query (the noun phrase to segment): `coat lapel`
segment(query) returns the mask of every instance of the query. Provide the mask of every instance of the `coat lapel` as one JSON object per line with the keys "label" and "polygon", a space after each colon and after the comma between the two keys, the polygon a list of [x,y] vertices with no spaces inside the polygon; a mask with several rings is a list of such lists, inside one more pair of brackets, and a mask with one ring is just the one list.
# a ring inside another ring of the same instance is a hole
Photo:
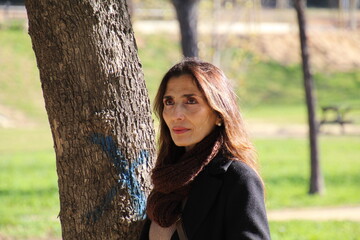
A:
{"label": "coat lapel", "polygon": [[217,156],[208,166],[204,171],[200,173],[194,182],[182,215],[184,229],[189,239],[193,239],[196,231],[204,220],[208,213],[210,209],[213,205],[217,197],[223,183],[223,179],[221,175],[226,172],[227,169],[230,165],[230,161],[225,160],[221,156]]}

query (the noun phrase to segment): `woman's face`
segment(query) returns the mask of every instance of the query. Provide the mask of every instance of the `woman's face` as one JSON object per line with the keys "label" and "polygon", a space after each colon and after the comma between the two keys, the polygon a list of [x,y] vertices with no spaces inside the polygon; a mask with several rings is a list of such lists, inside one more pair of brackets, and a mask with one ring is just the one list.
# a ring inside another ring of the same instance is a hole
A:
{"label": "woman's face", "polygon": [[208,104],[204,96],[198,88],[192,77],[187,74],[177,77],[173,77],[169,79],[163,99],[164,108],[163,113],[163,117],[170,131],[172,139],[177,146],[185,146],[187,151],[203,139],[213,130],[215,126],[220,120],[215,112]]}

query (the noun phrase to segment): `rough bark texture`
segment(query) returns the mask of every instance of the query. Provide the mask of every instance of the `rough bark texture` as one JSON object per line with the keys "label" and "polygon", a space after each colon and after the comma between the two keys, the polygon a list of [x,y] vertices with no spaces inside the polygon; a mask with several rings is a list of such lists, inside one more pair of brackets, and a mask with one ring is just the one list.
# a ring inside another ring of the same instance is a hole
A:
{"label": "rough bark texture", "polygon": [[181,37],[181,42],[182,50],[184,57],[198,57],[198,40],[197,31],[198,9],[198,5],[200,0],[171,0],[175,8],[180,27]]}
{"label": "rough bark texture", "polygon": [[306,24],[304,10],[307,3],[303,0],[295,0],[294,3],[297,14],[301,47],[302,65],[307,108],[308,112],[308,119],[309,129],[311,164],[310,185],[309,194],[321,194],[324,189],[324,182],[323,177],[321,172],[318,148],[316,113],[315,109],[316,107],[316,101],[315,96],[313,92],[314,86],[310,65],[309,64],[310,60],[307,42],[306,28]]}
{"label": "rough bark texture", "polygon": [[39,69],[45,103],[55,147],[60,199],[60,217],[63,239],[137,239],[144,215],[146,196],[150,189],[149,172],[153,162],[154,152],[154,133],[147,91],[138,57],[133,33],[125,1],[111,0],[107,1],[95,0],[64,1],[52,0],[27,0],[26,4],[29,20],[29,30]]}

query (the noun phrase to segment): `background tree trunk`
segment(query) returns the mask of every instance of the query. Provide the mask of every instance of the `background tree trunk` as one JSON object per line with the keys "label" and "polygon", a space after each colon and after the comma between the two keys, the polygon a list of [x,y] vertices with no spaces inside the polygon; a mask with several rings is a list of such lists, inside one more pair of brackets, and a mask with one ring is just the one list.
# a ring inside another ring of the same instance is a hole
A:
{"label": "background tree trunk", "polygon": [[350,0],[349,13],[349,26],[351,30],[356,30],[357,28],[357,10],[358,0]]}
{"label": "background tree trunk", "polygon": [[154,133],[147,91],[138,57],[129,15],[124,1],[111,0],[107,1],[91,0],[68,1],[48,0],[28,0],[26,4],[29,21],[29,30],[39,69],[45,103],[55,147],[60,199],[60,217],[63,239],[137,239],[144,215],[146,196],[150,189],[149,172],[153,162],[154,152]]}
{"label": "background tree trunk", "polygon": [[221,14],[220,15],[221,8],[221,4],[220,0],[213,0],[212,23],[212,35],[211,37],[213,53],[212,59],[212,63],[216,65],[216,66],[220,66],[221,64],[221,43],[222,37],[220,33],[218,31],[218,23],[220,22]]}
{"label": "background tree trunk", "polygon": [[318,148],[317,130],[316,115],[315,108],[316,110],[316,100],[313,91],[314,85],[310,65],[309,55],[307,43],[306,26],[305,16],[304,11],[306,4],[305,0],[295,0],[294,4],[297,14],[301,47],[302,65],[303,70],[304,84],[308,114],[309,133],[310,141],[311,168],[310,181],[310,185],[309,194],[321,194],[324,189],[324,182],[323,177],[321,172]]}
{"label": "background tree trunk", "polygon": [[276,8],[281,9],[285,9],[289,7],[289,1],[287,0],[276,0]]}
{"label": "background tree trunk", "polygon": [[171,0],[175,8],[180,27],[181,37],[181,44],[182,50],[184,57],[198,57],[198,41],[197,30],[198,14],[198,10],[199,0]]}

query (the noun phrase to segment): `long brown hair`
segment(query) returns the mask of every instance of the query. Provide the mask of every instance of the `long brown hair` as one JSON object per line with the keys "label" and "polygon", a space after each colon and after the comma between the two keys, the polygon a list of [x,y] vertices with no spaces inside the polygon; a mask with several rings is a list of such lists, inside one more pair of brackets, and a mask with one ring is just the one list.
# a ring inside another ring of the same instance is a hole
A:
{"label": "long brown hair", "polygon": [[171,138],[170,132],[165,122],[162,114],[164,108],[163,99],[169,79],[173,77],[178,77],[187,73],[192,76],[199,89],[205,96],[209,105],[222,119],[222,126],[219,128],[224,139],[224,149],[232,159],[239,160],[247,164],[257,172],[256,156],[254,148],[247,135],[242,117],[237,104],[237,97],[232,88],[230,82],[224,74],[222,70],[210,63],[192,58],[186,58],[179,63],[173,66],[164,76],[158,90],[155,100],[154,107],[154,111],[160,121],[159,150],[156,165],[162,165],[167,155],[171,153],[180,151]]}

